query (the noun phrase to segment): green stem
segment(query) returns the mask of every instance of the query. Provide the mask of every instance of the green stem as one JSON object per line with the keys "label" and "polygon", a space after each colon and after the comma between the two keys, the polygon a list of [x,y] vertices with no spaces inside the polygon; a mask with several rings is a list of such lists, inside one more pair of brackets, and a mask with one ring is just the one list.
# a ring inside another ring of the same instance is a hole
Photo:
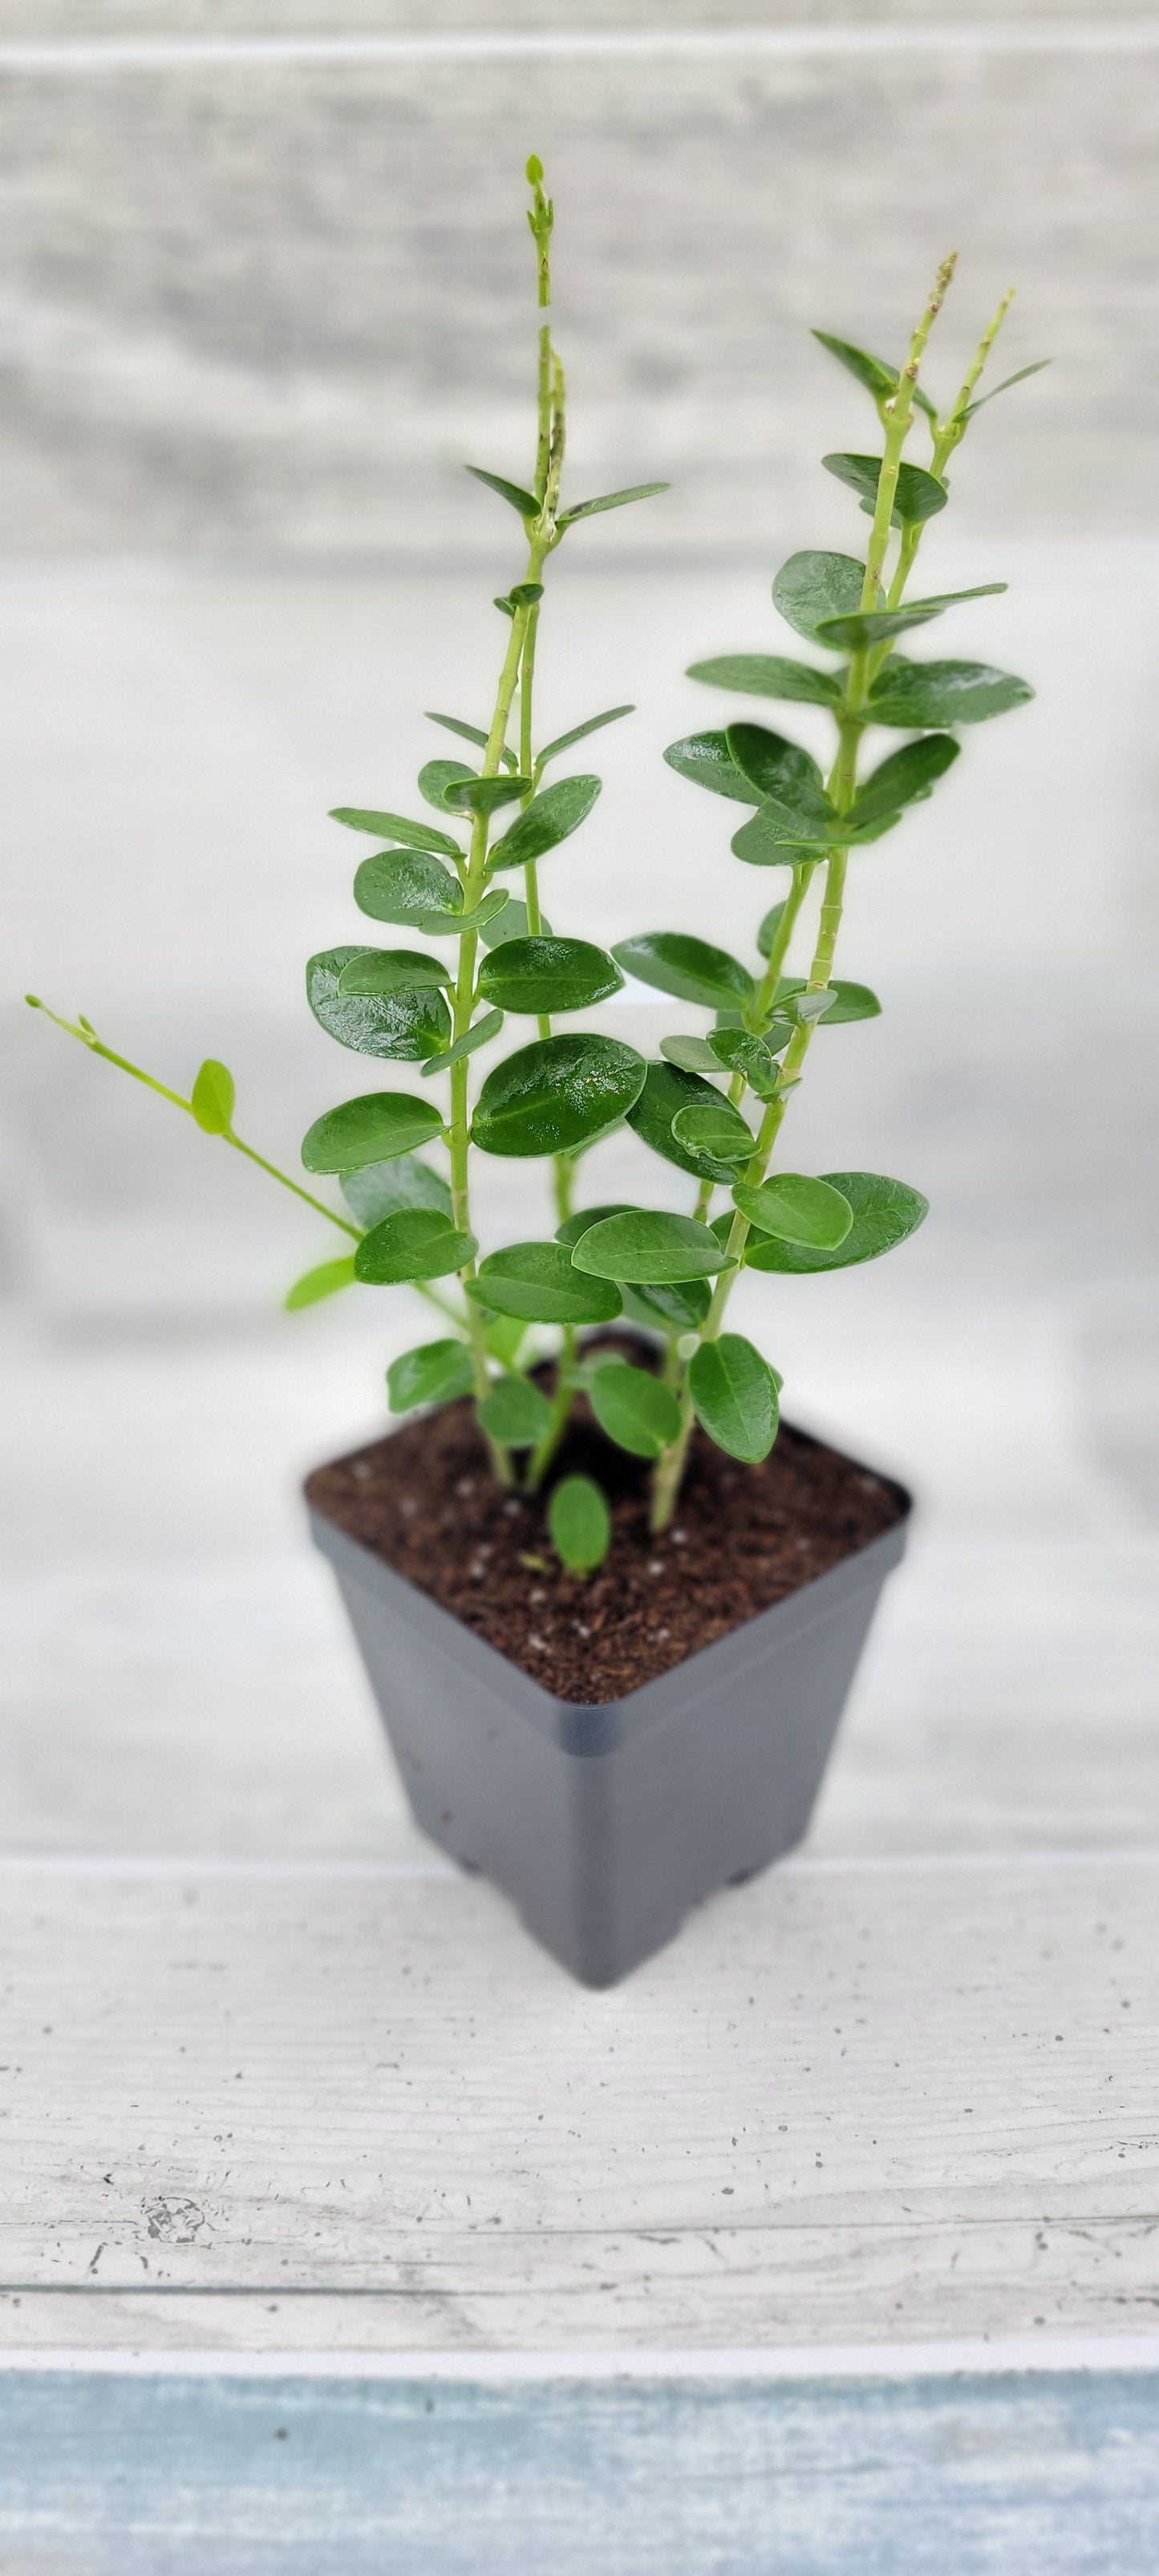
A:
{"label": "green stem", "polygon": [[578,1343],[575,1325],[567,1324],[562,1327],[563,1341],[558,1363],[557,1385],[552,1402],[551,1418],[542,1438],[532,1454],[527,1473],[527,1491],[535,1491],[555,1456],[566,1431],[572,1407],[573,1379],[578,1357]]}
{"label": "green stem", "polygon": [[912,396],[929,333],[941,307],[956,263],[956,252],[941,263],[929,301],[914,332],[894,396],[884,407],[885,443],[861,597],[862,610],[875,610],[883,580],[903,446],[912,420]]}

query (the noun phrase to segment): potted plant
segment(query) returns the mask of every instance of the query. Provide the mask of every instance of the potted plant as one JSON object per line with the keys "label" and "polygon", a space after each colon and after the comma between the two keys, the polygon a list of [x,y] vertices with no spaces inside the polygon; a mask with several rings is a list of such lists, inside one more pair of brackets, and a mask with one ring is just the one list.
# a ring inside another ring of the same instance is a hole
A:
{"label": "potted plant", "polygon": [[[944,261],[900,370],[825,332],[815,335],[872,399],[881,449],[825,457],[870,520],[865,555],[799,551],[775,575],[773,604],[811,654],[743,653],[693,665],[691,676],[736,698],[795,701],[828,713],[835,741],[828,771],[782,733],[744,716],[671,745],[670,766],[720,800],[738,861],[779,872],[780,897],[758,922],[750,961],[680,930],[644,931],[610,948],[556,930],[542,911],[538,866],[583,824],[600,779],[560,760],[632,708],[612,706],[541,744],[535,716],[535,660],[552,556],[588,518],[665,490],[657,483],[574,503],[564,494],[565,393],[550,322],[552,209],[536,159],[528,164],[539,311],[536,461],[527,486],[469,467],[523,525],[518,577],[500,599],[499,679],[486,721],[434,712],[460,756],[429,759],[417,781],[427,814],[339,806],[335,821],[371,844],[354,873],[354,900],[374,932],[309,959],[306,994],[316,1019],[344,1048],[415,1072],[322,1109],[301,1147],[307,1177],[340,1188],[342,1209],[269,1163],[235,1132],[233,1078],[209,1059],[184,1099],[103,1044],[86,1018],[60,1024],[307,1200],[348,1242],[290,1289],[291,1310],[359,1283],[417,1291],[440,1308],[438,1329],[388,1368],[389,1405],[405,1427],[312,1475],[306,1488],[316,1541],[333,1561],[419,1823],[450,1852],[503,1886],[543,1944],[586,1983],[613,1983],[670,1936],[694,1900],[763,1866],[802,1834],[880,1588],[903,1548],[909,1497],[889,1480],[779,1422],[780,1376],[728,1316],[740,1273],[823,1273],[882,1256],[912,1234],[927,1212],[916,1188],[881,1173],[786,1169],[780,1135],[817,1038],[880,1009],[870,990],[834,976],[846,873],[957,761],[959,729],[1025,702],[1025,682],[974,661],[909,659],[899,644],[952,605],[1004,589],[907,596],[927,526],[948,503],[947,465],[984,399],[975,390],[1010,298],[999,307],[947,412],[937,412],[918,374],[954,265]],[[472,1156],[542,1158],[555,1202],[540,1237],[482,1249],[473,1226]],[[657,1061],[581,1022],[628,974],[705,1012],[704,1034],[665,1037]],[[695,1187],[664,1206],[572,1201],[590,1149],[625,1122],[641,1144],[641,1190],[678,1171]],[[919,424],[931,440],[925,465],[902,454]],[[566,871],[554,867],[551,915],[567,905]],[[863,774],[865,746],[904,736]]]}

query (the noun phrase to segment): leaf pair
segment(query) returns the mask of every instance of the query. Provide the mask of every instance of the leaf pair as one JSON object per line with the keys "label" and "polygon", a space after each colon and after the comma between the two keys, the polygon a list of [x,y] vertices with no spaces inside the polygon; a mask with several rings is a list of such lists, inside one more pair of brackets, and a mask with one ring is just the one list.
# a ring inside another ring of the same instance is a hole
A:
{"label": "leaf pair", "polygon": [[[557,514],[556,525],[561,532],[576,522],[663,492],[671,487],[665,482],[657,482],[613,492],[570,507]],[[541,504],[534,494],[502,477],[469,464],[465,470],[509,503],[527,524],[539,519]]]}

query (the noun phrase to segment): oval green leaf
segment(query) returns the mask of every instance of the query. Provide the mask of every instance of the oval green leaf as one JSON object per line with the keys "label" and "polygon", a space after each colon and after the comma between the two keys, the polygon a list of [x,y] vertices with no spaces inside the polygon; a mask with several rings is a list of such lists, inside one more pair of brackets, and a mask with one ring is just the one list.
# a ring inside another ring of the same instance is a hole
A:
{"label": "oval green leaf", "polygon": [[477,1279],[464,1283],[469,1297],[490,1311],[531,1322],[560,1323],[596,1323],[614,1320],[622,1310],[618,1291],[609,1281],[582,1277],[573,1266],[570,1251],[556,1243],[535,1241],[514,1244],[487,1256],[480,1264]]}
{"label": "oval green leaf", "polygon": [[711,1009],[749,1001],[756,987],[748,970],[727,952],[695,937],[678,933],[657,932],[634,937],[617,943],[612,951],[618,965],[641,981],[660,990]]}
{"label": "oval green leaf", "polygon": [[354,899],[361,910],[372,918],[422,928],[433,922],[436,930],[457,930],[463,907],[463,892],[456,878],[430,853],[383,850],[368,857],[359,865],[354,878]]}
{"label": "oval green leaf", "polygon": [[822,619],[859,610],[865,570],[863,564],[842,554],[807,549],[792,555],[775,576],[772,595],[775,607],[788,624],[808,641],[821,642],[817,629]]}
{"label": "oval green leaf", "polygon": [[711,1291],[707,1279],[675,1283],[620,1283],[624,1315],[646,1327],[669,1335],[699,1329],[707,1314],[711,1299]]}
{"label": "oval green leaf", "polygon": [[552,1423],[552,1408],[539,1389],[529,1378],[508,1374],[498,1380],[487,1397],[477,1404],[477,1416],[484,1430],[500,1445],[512,1448],[534,1447],[544,1437]]}
{"label": "oval green leaf", "polygon": [[373,1163],[341,1174],[340,1185],[342,1195],[358,1222],[368,1230],[389,1214],[406,1207],[433,1207],[450,1218],[452,1206],[451,1191],[445,1179],[417,1155],[407,1153],[389,1161]]}
{"label": "oval green leaf", "polygon": [[367,952],[345,946],[310,958],[306,970],[307,996],[312,1013],[324,1029],[341,1044],[367,1056],[396,1061],[422,1061],[444,1046],[452,1028],[449,1010],[441,992],[434,988],[403,989],[368,997],[357,997],[340,991],[340,978],[346,967]]}
{"label": "oval green leaf", "polygon": [[[924,469],[902,462],[898,468],[896,492],[891,521],[893,527],[923,523],[945,508],[948,498],[947,486]],[[881,458],[847,453],[831,453],[821,459],[823,467],[858,494],[863,508],[872,513],[875,506],[882,464]]]}
{"label": "oval green leaf", "polygon": [[707,1039],[692,1036],[676,1035],[660,1040],[661,1053],[666,1061],[685,1071],[709,1077],[719,1073],[720,1063]]}
{"label": "oval green leaf", "polygon": [[[835,980],[826,989],[830,1002],[822,1017],[825,1026],[852,1022],[880,1015],[881,1005],[876,995],[867,986],[849,981]],[[777,988],[777,1004],[791,1003],[808,990],[803,979],[782,979]]]}
{"label": "oval green leaf", "polygon": [[904,729],[950,726],[985,721],[1030,702],[1035,692],[1023,679],[982,663],[945,661],[920,664],[892,656],[869,692],[868,713],[873,723]]}
{"label": "oval green leaf", "polygon": [[653,1373],[614,1359],[595,1368],[588,1384],[589,1399],[599,1425],[616,1445],[643,1458],[655,1459],[679,1437],[681,1425],[680,1407],[674,1394]]}
{"label": "oval green leaf", "polygon": [[1002,594],[1009,588],[1005,582],[994,582],[955,593],[933,596],[892,609],[860,612],[856,615],[823,620],[819,630],[821,642],[852,653],[871,649],[901,633],[930,621],[954,605],[979,597]]}
{"label": "oval green leaf", "polygon": [[445,799],[448,810],[476,814],[489,814],[528,793],[532,783],[529,778],[514,774],[480,777],[467,772],[458,782],[448,786]]}
{"label": "oval green leaf", "polygon": [[593,775],[579,775],[558,781],[532,798],[529,805],[488,853],[489,867],[503,869],[535,860],[560,843],[579,827],[591,810],[601,791],[601,781]]}
{"label": "oval green leaf", "polygon": [[791,1243],[833,1252],[850,1233],[853,1211],[847,1199],[829,1182],[804,1175],[781,1172],[769,1178],[757,1188],[738,1183],[732,1192],[736,1207],[759,1231]]}
{"label": "oval green leaf", "polygon": [[673,1120],[679,1112],[694,1102],[714,1104],[721,1096],[712,1084],[693,1072],[684,1071],[673,1062],[664,1061],[647,1065],[645,1082],[626,1119],[629,1126],[655,1152],[680,1169],[700,1179],[708,1179],[731,1186],[735,1173],[731,1164],[685,1147],[673,1136]]}
{"label": "oval green leaf", "polygon": [[612,1537],[611,1518],[604,1495],[591,1478],[576,1475],[565,1478],[554,1488],[549,1501],[548,1519],[551,1541],[568,1574],[583,1576],[594,1570],[606,1556]]}
{"label": "oval green leaf", "polygon": [[[529,935],[552,937],[552,928],[545,915],[541,913],[538,931],[530,934],[526,903],[519,898],[508,897],[497,920],[480,925],[483,942],[490,950]],[[493,889],[494,894],[501,889]]]}
{"label": "oval green leaf", "polygon": [[885,1176],[862,1172],[836,1172],[821,1176],[845,1198],[853,1212],[853,1222],[842,1243],[833,1251],[811,1248],[770,1237],[746,1247],[746,1265],[755,1270],[782,1273],[807,1273],[839,1269],[882,1256],[911,1235],[928,1214],[928,1201],[909,1186]]}
{"label": "oval green leaf", "polygon": [[223,1063],[215,1059],[205,1059],[194,1081],[191,1097],[192,1113],[199,1128],[207,1134],[226,1135],[230,1133],[236,1094],[234,1079]]}
{"label": "oval green leaf", "polygon": [[[721,1097],[713,1104],[695,1102],[678,1112],[672,1126],[676,1141],[695,1153],[704,1153],[734,1165],[751,1157],[755,1150],[755,1139],[738,1109],[726,1098]],[[776,1070],[773,1066],[772,1077],[775,1088]]]}
{"label": "oval green leaf", "polygon": [[555,1240],[560,1244],[571,1248],[591,1226],[611,1216],[631,1212],[630,1203],[615,1202],[603,1204],[577,1212],[565,1220],[557,1230]]}
{"label": "oval green leaf", "polygon": [[[781,1070],[776,1060],[776,1051],[787,1045],[793,1032],[791,1022],[775,1020],[766,1035],[758,1037],[739,1029],[718,1029],[711,1033],[708,1042],[710,1052],[721,1066],[742,1073],[757,1099],[767,1102],[775,1096],[779,1085]],[[689,1141],[687,1131],[680,1130],[682,1141]]]}
{"label": "oval green leaf", "polygon": [[961,746],[947,733],[935,733],[908,744],[889,757],[874,770],[858,794],[848,820],[855,828],[929,797],[935,785],[959,756]]}
{"label": "oval green leaf", "polygon": [[605,1219],[585,1231],[571,1251],[575,1268],[602,1279],[644,1284],[681,1282],[715,1274],[736,1265],[726,1259],[714,1233],[694,1218],[647,1210],[638,1210]]}
{"label": "oval green leaf", "polygon": [[339,1174],[408,1154],[442,1130],[442,1118],[431,1103],[407,1094],[380,1092],[356,1097],[323,1114],[309,1129],[300,1150],[304,1167],[314,1174]]}
{"label": "oval green leaf", "polygon": [[731,758],[756,787],[762,799],[774,797],[792,806],[804,792],[807,810],[812,810],[814,798],[825,795],[820,768],[814,758],[806,751],[770,729],[746,720],[726,727],[726,743]]}
{"label": "oval green leaf", "polygon": [[501,1031],[505,1017],[501,1010],[491,1010],[462,1033],[443,1051],[426,1062],[422,1069],[423,1078],[428,1078],[444,1071],[482,1046],[491,1042]]}
{"label": "oval green leaf", "polygon": [[471,1357],[467,1344],[449,1337],[415,1348],[391,1362],[386,1374],[390,1411],[398,1415],[427,1404],[442,1404],[468,1394],[474,1381]]}
{"label": "oval green leaf", "polygon": [[354,1256],[329,1261],[311,1268],[292,1285],[283,1301],[286,1311],[295,1312],[307,1308],[352,1284],[356,1277]]}
{"label": "oval green leaf", "polygon": [[528,1013],[558,1013],[590,1007],[623,988],[623,977],[613,959],[591,942],[540,935],[501,942],[481,964],[478,979],[479,994],[507,1010]]}
{"label": "oval green leaf", "polygon": [[391,813],[367,809],[330,808],[330,817],[350,828],[414,849],[456,858],[461,855],[459,844],[445,833],[423,823]]}
{"label": "oval green leaf", "polygon": [[768,1455],[775,1442],[779,1425],[778,1380],[766,1361],[744,1336],[724,1333],[714,1341],[702,1343],[694,1355],[689,1368],[689,1387],[698,1421],[718,1447],[744,1463],[756,1464]]}
{"label": "oval green leaf", "polygon": [[338,979],[338,991],[341,997],[379,995],[449,986],[454,980],[452,970],[432,956],[404,950],[357,949],[351,954]]}
{"label": "oval green leaf", "polygon": [[473,778],[476,774],[468,765],[458,761],[435,759],[425,764],[418,776],[417,784],[426,801],[438,810],[446,811],[451,810],[444,801],[447,789],[455,783]]}
{"label": "oval green leaf", "polygon": [[707,731],[690,735],[669,746],[663,753],[664,761],[681,776],[719,795],[752,806],[760,802],[759,794],[730,757],[724,731]]}
{"label": "oval green leaf", "polygon": [[474,1235],[456,1229],[438,1210],[409,1208],[391,1214],[365,1236],[354,1254],[355,1276],[370,1284],[403,1284],[424,1281],[460,1270],[475,1258],[478,1248]]}
{"label": "oval green leaf", "polygon": [[644,1085],[646,1065],[635,1049],[608,1037],[576,1034],[538,1041],[516,1052],[487,1075],[475,1107],[472,1140],[485,1151],[499,1155],[526,1156],[573,1150],[616,1127],[634,1105]]}
{"label": "oval green leaf", "polygon": [[727,690],[774,699],[831,706],[841,703],[842,682],[833,674],[786,657],[754,654],[716,656],[688,667],[687,677]]}

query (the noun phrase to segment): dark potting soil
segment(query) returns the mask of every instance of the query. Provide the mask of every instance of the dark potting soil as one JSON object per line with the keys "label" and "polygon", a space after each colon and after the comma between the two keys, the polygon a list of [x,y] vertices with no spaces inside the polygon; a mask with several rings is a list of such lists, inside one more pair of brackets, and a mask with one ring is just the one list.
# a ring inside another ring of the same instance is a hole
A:
{"label": "dark potting soil", "polygon": [[[453,1403],[310,1475],[306,1488],[309,1504],[396,1569],[559,1698],[584,1704],[616,1699],[662,1674],[859,1550],[901,1518],[908,1505],[901,1489],[784,1422],[771,1455],[756,1468],[730,1460],[697,1431],[673,1523],[660,1539],[648,1532],[649,1465],[609,1444],[581,1398],[543,1495],[503,1495],[491,1477],[469,1400]],[[615,1531],[608,1558],[586,1582],[567,1577],[554,1556],[547,1530],[545,1493],[565,1474],[593,1475],[608,1499]],[[599,1340],[646,1364],[651,1354],[607,1335]],[[534,1373],[549,1393],[552,1371]]]}

